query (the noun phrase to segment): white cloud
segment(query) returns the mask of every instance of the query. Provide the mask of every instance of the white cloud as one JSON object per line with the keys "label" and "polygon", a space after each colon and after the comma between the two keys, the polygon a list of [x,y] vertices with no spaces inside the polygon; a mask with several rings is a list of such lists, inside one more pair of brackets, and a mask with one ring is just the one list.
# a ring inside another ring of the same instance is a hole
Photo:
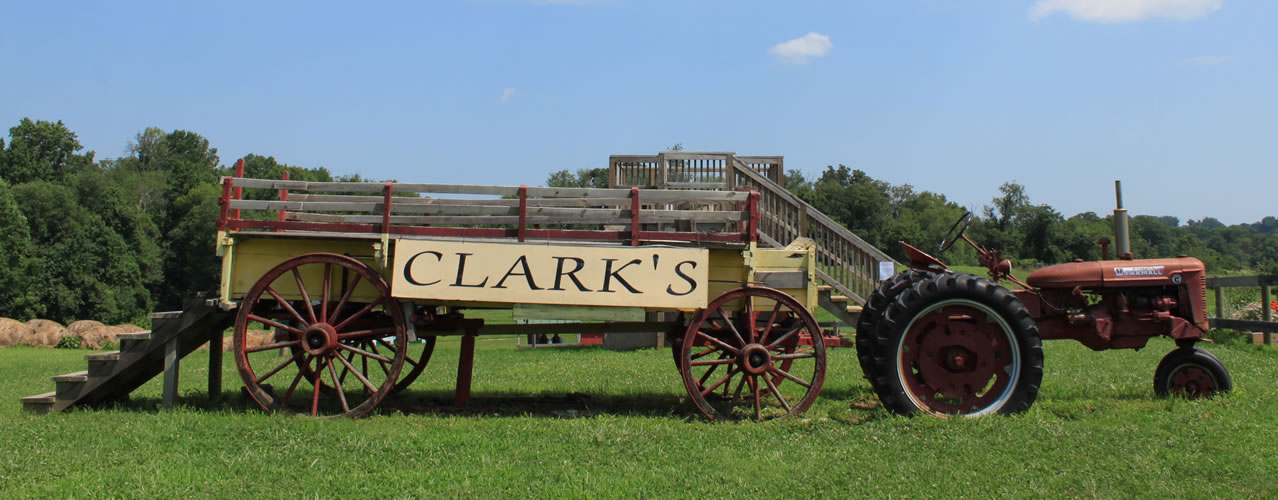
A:
{"label": "white cloud", "polygon": [[820,33],[811,32],[801,37],[777,44],[768,51],[777,56],[781,61],[796,64],[803,64],[808,62],[813,58],[824,56],[834,47],[828,36]]}
{"label": "white cloud", "polygon": [[1062,11],[1077,20],[1109,23],[1138,21],[1153,17],[1161,17],[1185,21],[1204,16],[1221,8],[1223,0],[1037,0],[1030,11],[1030,17],[1036,21]]}
{"label": "white cloud", "polygon": [[1182,59],[1177,61],[1178,64],[1187,65],[1216,65],[1229,63],[1234,61],[1238,58],[1235,56],[1199,56]]}
{"label": "white cloud", "polygon": [[507,87],[503,89],[502,93],[498,100],[502,104],[507,104],[517,93],[516,89]]}

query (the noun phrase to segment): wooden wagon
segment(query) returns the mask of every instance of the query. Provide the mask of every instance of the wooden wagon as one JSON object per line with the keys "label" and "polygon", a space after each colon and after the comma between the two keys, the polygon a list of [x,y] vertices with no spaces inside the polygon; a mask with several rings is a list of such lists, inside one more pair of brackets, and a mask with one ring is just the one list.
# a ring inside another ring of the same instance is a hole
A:
{"label": "wooden wagon", "polygon": [[[566,188],[389,183],[309,182],[228,177],[224,179],[217,245],[222,262],[220,299],[223,309],[236,309],[233,354],[248,393],[263,409],[323,416],[360,417],[411,385],[428,363],[438,336],[462,335],[456,403],[463,406],[468,398],[475,336],[489,334],[545,334],[587,331],[614,334],[662,331],[673,348],[675,363],[692,402],[709,419],[785,417],[805,412],[819,394],[826,370],[825,342],[810,309],[817,305],[815,247],[805,238],[779,249],[760,249],[758,195],[753,191]],[[587,323],[495,325],[465,315],[469,310],[505,307],[559,319],[584,319]]]}

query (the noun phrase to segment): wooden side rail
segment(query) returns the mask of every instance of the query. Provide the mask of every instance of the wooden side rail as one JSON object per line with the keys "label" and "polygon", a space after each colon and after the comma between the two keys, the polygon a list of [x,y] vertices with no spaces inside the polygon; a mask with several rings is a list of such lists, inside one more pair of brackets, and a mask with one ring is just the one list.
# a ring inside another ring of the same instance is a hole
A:
{"label": "wooden side rail", "polygon": [[773,246],[782,247],[798,237],[813,238],[817,248],[817,274],[820,279],[846,296],[862,305],[878,285],[878,263],[895,261],[835,221],[781,187],[738,158],[733,163],[736,186],[760,192],[760,240]]}
{"label": "wooden side rail", "polygon": [[[224,177],[219,230],[306,231],[499,238],[625,241],[637,246],[641,241],[740,244],[757,241],[757,193],[742,191],[692,191],[494,186],[437,184],[317,182]],[[278,191],[277,199],[242,199],[244,189]],[[487,199],[428,198],[424,194],[448,194],[491,197]]]}

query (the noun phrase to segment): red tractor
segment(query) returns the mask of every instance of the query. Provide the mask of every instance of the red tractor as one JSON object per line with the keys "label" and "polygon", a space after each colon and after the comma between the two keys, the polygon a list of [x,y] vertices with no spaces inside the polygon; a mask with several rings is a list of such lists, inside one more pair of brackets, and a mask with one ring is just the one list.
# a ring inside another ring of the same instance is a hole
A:
{"label": "red tractor", "polygon": [[[1058,264],[1033,271],[1024,283],[1011,274],[1012,263],[997,250],[986,249],[963,235],[973,217],[968,212],[955,223],[937,250],[942,254],[960,239],[973,246],[991,279],[952,271],[943,262],[902,241],[911,268],[882,283],[865,306],[857,326],[856,345],[862,368],[884,406],[897,414],[978,415],[1027,411],[1035,399],[1042,379],[1043,357],[1040,339],[1074,339],[1095,350],[1142,348],[1154,336],[1170,336],[1179,347],[1162,359],[1154,374],[1154,392],[1160,396],[1176,394],[1191,398],[1205,397],[1232,389],[1231,377],[1219,359],[1196,346],[1209,329],[1206,311],[1204,263],[1194,258],[1131,260],[1128,252],[1118,260]],[[1000,285],[1005,280],[1020,287],[1012,291]],[[1107,240],[1102,238],[1102,254],[1108,254]]]}

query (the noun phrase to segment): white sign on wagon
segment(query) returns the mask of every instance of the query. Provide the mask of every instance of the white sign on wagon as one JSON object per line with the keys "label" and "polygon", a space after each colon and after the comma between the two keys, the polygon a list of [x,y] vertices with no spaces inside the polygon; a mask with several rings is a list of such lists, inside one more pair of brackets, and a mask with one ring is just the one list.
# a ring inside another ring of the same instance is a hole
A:
{"label": "white sign on wagon", "polygon": [[633,247],[515,244],[400,239],[395,242],[392,293],[397,298],[516,303],[673,308],[688,310],[704,308],[708,300],[708,250],[700,248]]}

